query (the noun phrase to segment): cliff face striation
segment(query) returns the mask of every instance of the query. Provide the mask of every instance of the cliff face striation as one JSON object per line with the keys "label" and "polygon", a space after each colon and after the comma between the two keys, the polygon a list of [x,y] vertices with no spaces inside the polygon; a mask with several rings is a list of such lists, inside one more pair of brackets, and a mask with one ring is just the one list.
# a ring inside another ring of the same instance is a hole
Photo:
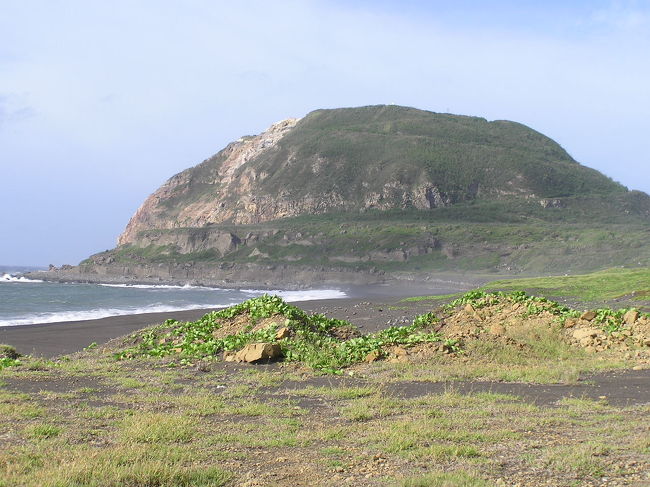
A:
{"label": "cliff face striation", "polygon": [[312,111],[302,119],[289,119],[276,123],[260,135],[241,137],[210,158],[170,178],[140,206],[118,239],[118,248],[92,256],[77,267],[50,273],[53,278],[84,280],[167,281],[235,285],[238,281],[268,286],[293,284],[310,285],[326,282],[381,282],[397,277],[408,279],[440,272],[525,273],[587,271],[619,265],[650,265],[650,248],[647,244],[650,215],[650,196],[629,190],[598,172],[580,164],[553,140],[523,125],[513,122],[435,113],[394,105]]}

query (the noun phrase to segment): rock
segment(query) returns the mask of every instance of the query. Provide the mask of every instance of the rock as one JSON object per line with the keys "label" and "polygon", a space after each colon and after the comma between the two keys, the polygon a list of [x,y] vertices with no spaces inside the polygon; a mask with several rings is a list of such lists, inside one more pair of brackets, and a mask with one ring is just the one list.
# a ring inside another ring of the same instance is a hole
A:
{"label": "rock", "polygon": [[249,257],[255,257],[264,258],[268,258],[269,256],[269,254],[262,252],[256,247],[253,250],[249,255]]}
{"label": "rock", "polygon": [[580,347],[581,346],[587,348],[591,348],[591,347],[593,344],[593,339],[590,337],[584,337],[579,340]]}
{"label": "rock", "polygon": [[223,354],[223,360],[227,362],[231,362],[235,361],[235,357],[236,353],[232,351],[225,351]]}
{"label": "rock", "polygon": [[409,352],[404,348],[402,347],[397,346],[392,349],[392,353],[398,357],[402,357],[408,355]]}
{"label": "rock", "polygon": [[573,333],[573,338],[577,340],[581,340],[587,338],[593,338],[597,336],[599,331],[593,328],[579,328],[581,329],[576,329]]}
{"label": "rock", "polygon": [[504,326],[500,324],[496,323],[496,324],[491,325],[488,330],[490,334],[497,336],[502,336],[505,334],[506,330]]}
{"label": "rock", "polygon": [[633,325],[639,317],[639,312],[635,310],[631,310],[627,312],[626,312],[623,317],[623,321],[628,325]]}
{"label": "rock", "polygon": [[643,370],[644,368],[644,367],[640,365],[635,365],[637,366],[632,367],[632,370],[637,371]]}
{"label": "rock", "polygon": [[471,314],[475,313],[475,309],[472,305],[468,303],[465,307],[465,311]]}
{"label": "rock", "polygon": [[246,346],[236,353],[234,359],[235,361],[253,363],[262,360],[267,360],[280,357],[281,353],[280,345],[275,343],[253,343]]}
{"label": "rock", "polygon": [[364,360],[365,362],[370,363],[378,360],[381,356],[379,351],[378,350],[374,350],[367,355]]}
{"label": "rock", "polygon": [[588,321],[592,321],[596,316],[596,313],[593,311],[585,311],[580,317],[580,319]]}
{"label": "rock", "polygon": [[571,328],[575,326],[578,322],[578,319],[574,318],[567,318],[564,323],[564,328]]}
{"label": "rock", "polygon": [[283,327],[279,329],[278,330],[275,336],[276,340],[281,340],[287,338],[291,335],[291,330],[287,327]]}

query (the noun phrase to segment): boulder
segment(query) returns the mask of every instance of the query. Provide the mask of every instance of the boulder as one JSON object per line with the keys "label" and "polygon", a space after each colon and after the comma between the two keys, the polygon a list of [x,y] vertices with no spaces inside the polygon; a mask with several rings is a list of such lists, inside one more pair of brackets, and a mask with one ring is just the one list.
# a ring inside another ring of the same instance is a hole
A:
{"label": "boulder", "polygon": [[280,357],[281,353],[280,345],[275,343],[253,343],[247,345],[235,354],[234,361],[253,363],[262,360],[268,360]]}

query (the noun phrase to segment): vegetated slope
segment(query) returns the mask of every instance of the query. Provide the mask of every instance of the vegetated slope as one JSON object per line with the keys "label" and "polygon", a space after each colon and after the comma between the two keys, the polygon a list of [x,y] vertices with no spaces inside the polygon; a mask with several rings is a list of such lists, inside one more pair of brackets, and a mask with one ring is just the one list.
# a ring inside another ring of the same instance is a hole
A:
{"label": "vegetated slope", "polygon": [[432,272],[501,272],[505,274],[590,271],[615,266],[650,265],[650,196],[638,191],[630,191],[602,174],[575,161],[553,140],[523,125],[512,122],[436,113],[398,106],[373,106],[315,111],[303,118],[280,121],[260,135],[242,137],[209,159],[174,176],[148,198],[131,219],[114,250],[98,254],[58,277],[66,279],[159,281],[192,282],[225,285],[244,282],[257,285],[334,283],[343,281],[361,283],[382,281],[388,277],[417,278]]}
{"label": "vegetated slope", "polygon": [[138,233],[149,229],[192,227],[228,222],[239,224],[259,223],[304,214],[414,208],[427,209],[450,206],[461,202],[520,197],[544,199],[591,194],[622,194],[626,189],[598,172],[577,163],[554,141],[518,123],[436,113],[396,106],[371,106],[367,107],[314,111],[301,120],[291,119],[276,124],[261,135],[243,138],[231,144],[210,159],[173,177],[147,200],[134,216],[120,239],[119,244],[135,243]]}

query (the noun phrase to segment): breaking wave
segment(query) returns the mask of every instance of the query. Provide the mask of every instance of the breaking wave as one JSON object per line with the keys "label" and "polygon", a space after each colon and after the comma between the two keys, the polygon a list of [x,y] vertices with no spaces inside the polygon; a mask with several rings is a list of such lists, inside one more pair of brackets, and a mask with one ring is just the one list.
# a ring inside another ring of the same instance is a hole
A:
{"label": "breaking wave", "polygon": [[[13,326],[74,321],[92,320],[116,316],[150,313],[184,311],[186,310],[206,308],[206,305],[197,304],[179,307],[160,305],[153,305],[135,309],[127,309],[105,308],[75,311],[66,311],[46,313],[35,313],[18,318],[12,319],[0,320],[0,326]],[[228,305],[217,305],[212,308],[222,308]]]}
{"label": "breaking wave", "polygon": [[44,282],[41,280],[29,279],[24,277],[20,275],[13,275],[8,273],[4,273],[0,278],[0,283],[39,283]]}
{"label": "breaking wave", "polygon": [[[300,290],[302,291],[244,289],[240,290],[221,290],[214,288],[175,286],[164,285],[160,286],[136,285],[102,285],[106,287],[129,288],[151,290],[156,288],[170,292],[181,291],[183,296],[189,296],[182,290],[186,289],[219,291],[225,294],[205,299],[205,292],[200,299],[192,303],[187,301],[193,298],[182,300],[187,302],[173,304],[161,302],[172,300],[174,296],[161,296],[156,293],[157,297],[154,303],[128,306],[102,306],[98,302],[92,309],[35,311],[13,315],[6,315],[0,318],[0,326],[12,326],[73,321],[92,320],[116,316],[121,316],[148,313],[162,313],[198,309],[209,309],[222,308],[239,303],[246,299],[264,294],[272,294],[277,295],[289,302],[325,299],[338,299],[347,297],[345,292],[336,289],[322,290]],[[51,296],[47,299],[50,305],[55,302],[55,297]],[[7,281],[5,282],[35,282],[28,280]],[[53,284],[53,287],[60,286],[70,286]]]}

